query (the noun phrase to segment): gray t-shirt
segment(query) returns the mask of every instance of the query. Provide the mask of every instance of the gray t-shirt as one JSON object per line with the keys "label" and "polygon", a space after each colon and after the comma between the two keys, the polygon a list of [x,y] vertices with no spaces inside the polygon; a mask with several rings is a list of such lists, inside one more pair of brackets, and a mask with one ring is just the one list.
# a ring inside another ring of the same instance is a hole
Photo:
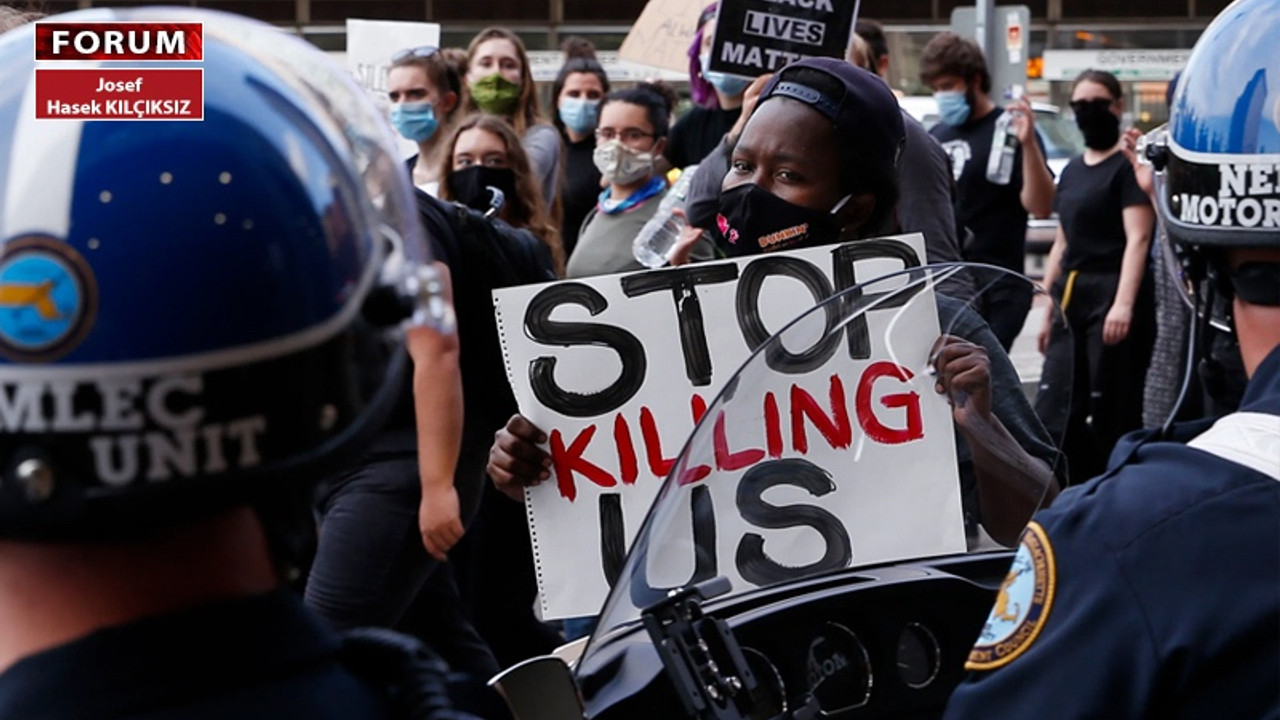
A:
{"label": "gray t-shirt", "polygon": [[[628,211],[612,215],[600,212],[598,207],[592,210],[585,219],[576,245],[566,267],[566,278],[572,278],[648,269],[634,258],[632,247],[634,240],[646,222],[655,215],[664,195],[665,190]],[[691,252],[691,259],[696,262],[715,258],[714,244],[707,233],[703,233]]]}
{"label": "gray t-shirt", "polygon": [[527,128],[521,143],[529,158],[530,164],[543,195],[549,213],[554,203],[559,185],[560,168],[562,153],[562,143],[560,133],[550,124],[540,124]]}
{"label": "gray t-shirt", "polygon": [[585,219],[575,248],[566,265],[566,278],[576,278],[646,269],[633,257],[632,244],[642,227],[656,212],[664,193],[660,193],[627,211],[615,214],[607,214],[600,211],[598,207],[592,210]]}

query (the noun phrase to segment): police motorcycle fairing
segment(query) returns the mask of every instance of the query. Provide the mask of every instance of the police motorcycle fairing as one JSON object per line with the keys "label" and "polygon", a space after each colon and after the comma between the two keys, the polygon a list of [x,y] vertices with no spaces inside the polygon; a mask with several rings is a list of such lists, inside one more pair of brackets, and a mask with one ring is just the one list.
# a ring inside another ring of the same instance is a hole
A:
{"label": "police motorcycle fairing", "polygon": [[[573,669],[573,684],[538,661],[496,679],[520,719],[682,717],[714,719],[939,717],[977,639],[1014,648],[1022,636],[986,621],[995,603],[1005,626],[1026,629],[1031,605],[1010,570],[1020,529],[1065,478],[1065,463],[1045,425],[1060,429],[1066,416],[1037,420],[1018,372],[1033,377],[1042,363],[1032,333],[1016,344],[1011,361],[974,310],[1011,282],[1032,287],[1037,294],[1032,324],[1057,309],[1027,278],[987,266],[959,264],[913,268],[855,286],[812,308],[759,347],[721,390],[684,446],[635,538],[589,642]],[[949,395],[939,394],[934,362],[944,351],[955,363]],[[951,297],[951,287],[975,287],[972,297]],[[985,410],[1000,423],[974,423],[974,414]],[[983,367],[990,384],[966,385]],[[545,712],[558,696],[558,715]]]}

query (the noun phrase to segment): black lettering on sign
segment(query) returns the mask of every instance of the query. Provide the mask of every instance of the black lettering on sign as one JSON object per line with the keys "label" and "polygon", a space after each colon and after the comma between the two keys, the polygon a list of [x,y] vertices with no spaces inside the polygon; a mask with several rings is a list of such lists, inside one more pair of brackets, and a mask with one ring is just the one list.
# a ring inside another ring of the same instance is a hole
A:
{"label": "black lettering on sign", "polygon": [[711,382],[712,368],[699,296],[696,289],[698,285],[730,282],[738,278],[738,266],[732,263],[713,265],[693,266],[656,273],[648,272],[623,277],[621,287],[626,297],[636,297],[656,291],[667,289],[671,290],[675,302],[687,378],[695,386],[708,386]]}
{"label": "black lettering on sign", "polygon": [[817,562],[797,567],[784,565],[766,555],[763,536],[753,533],[745,534],[738,546],[735,559],[737,569],[743,578],[758,586],[765,586],[847,567],[852,559],[851,539],[838,518],[824,509],[809,505],[776,506],[762,500],[764,492],[777,485],[792,485],[806,490],[815,497],[821,497],[835,490],[830,474],[811,462],[801,459],[783,459],[764,462],[748,470],[740,482],[736,498],[737,507],[743,519],[759,528],[772,529],[811,527],[821,535],[826,547],[824,555]]}
{"label": "black lettering on sign", "polygon": [[[919,257],[911,247],[898,241],[882,239],[871,239],[841,245],[833,250],[833,275],[835,280],[836,292],[843,292],[858,285],[855,266],[857,262],[881,258],[896,259],[902,262],[904,270],[922,266]],[[900,307],[922,290],[923,285],[915,284],[901,291],[890,291],[865,295],[859,289],[847,294],[843,299],[846,310],[842,315],[848,316],[847,308],[864,296],[866,300],[863,306],[887,295],[893,295],[876,306],[876,310]],[[868,359],[871,355],[871,344],[865,314],[860,314],[847,324],[849,355],[854,360]],[[909,279],[912,283],[919,278],[915,273]]]}
{"label": "black lettering on sign", "polygon": [[707,485],[698,485],[693,488],[690,494],[691,521],[694,551],[694,569],[689,580],[670,588],[656,588],[649,584],[646,572],[649,536],[640,536],[636,550],[637,559],[632,568],[631,599],[635,607],[646,607],[664,598],[670,590],[694,585],[718,576],[718,562],[716,554],[716,536],[717,530],[714,505]]}
{"label": "black lettering on sign", "polygon": [[[759,307],[761,290],[766,279],[775,276],[799,280],[813,297],[815,303],[821,303],[832,295],[833,291],[831,284],[820,270],[809,262],[797,258],[777,256],[758,259],[744,267],[738,286],[735,305],[740,328],[748,346],[754,351],[767,341],[772,334],[764,325],[760,317]],[[797,375],[807,373],[824,365],[835,352],[840,342],[838,334],[834,332],[837,320],[832,308],[825,307],[825,329],[821,341],[801,353],[793,353],[778,343],[765,357],[770,368],[778,372]]]}
{"label": "black lettering on sign", "polygon": [[560,305],[578,305],[585,308],[594,316],[607,309],[607,300],[590,286],[580,283],[567,283],[548,286],[533,298],[525,312],[525,332],[533,340],[543,345],[608,347],[617,352],[623,366],[620,374],[607,388],[591,394],[576,393],[560,387],[554,377],[556,358],[548,356],[539,357],[530,363],[529,370],[532,392],[544,406],[569,417],[592,417],[612,412],[630,400],[642,387],[647,367],[643,344],[632,334],[624,329],[604,324],[554,321],[549,317]]}
{"label": "black lettering on sign", "polygon": [[625,526],[620,495],[616,493],[604,493],[599,498],[599,516],[600,520],[602,568],[609,586],[613,587],[619,577],[625,557]]}

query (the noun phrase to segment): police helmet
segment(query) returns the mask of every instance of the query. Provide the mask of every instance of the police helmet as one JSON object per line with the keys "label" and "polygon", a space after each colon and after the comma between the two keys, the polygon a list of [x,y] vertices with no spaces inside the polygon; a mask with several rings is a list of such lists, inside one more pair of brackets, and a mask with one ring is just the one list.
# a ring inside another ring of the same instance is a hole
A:
{"label": "police helmet", "polygon": [[[408,363],[402,334],[415,323],[451,333],[451,310],[442,299],[412,202],[411,187],[385,122],[350,76],[309,44],[260,22],[205,9],[92,9],[50,18],[50,22],[202,23],[203,59],[194,62],[148,63],[145,68],[199,68],[203,74],[203,120],[36,119],[37,103],[51,100],[37,89],[33,25],[0,35],[0,239],[0,537],[57,539],[125,535],[225,505],[253,501],[290,478],[315,477],[377,429],[401,389]],[[119,63],[83,62],[73,68],[119,68]],[[61,72],[66,63],[41,63],[41,72]],[[370,313],[373,304],[396,312]]]}
{"label": "police helmet", "polygon": [[1174,93],[1165,143],[1163,188],[1160,194],[1161,214],[1172,242],[1203,249],[1227,247],[1280,247],[1280,54],[1275,52],[1275,42],[1280,33],[1280,4],[1272,0],[1240,0],[1227,7],[1204,32],[1193,51]]}

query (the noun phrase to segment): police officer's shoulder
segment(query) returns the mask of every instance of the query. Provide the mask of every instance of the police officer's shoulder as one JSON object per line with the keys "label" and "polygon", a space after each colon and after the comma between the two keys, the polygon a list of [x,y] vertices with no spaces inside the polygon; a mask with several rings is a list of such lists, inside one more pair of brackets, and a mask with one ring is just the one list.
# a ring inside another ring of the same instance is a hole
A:
{"label": "police officer's shoulder", "polygon": [[1064,492],[1036,518],[1055,545],[1074,542],[1094,543],[1113,551],[1126,547],[1162,524],[1190,513],[1211,513],[1215,502],[1257,481],[1254,474],[1243,469],[1235,471],[1214,455],[1174,442],[1149,442],[1140,446],[1120,465],[1101,476]]}

